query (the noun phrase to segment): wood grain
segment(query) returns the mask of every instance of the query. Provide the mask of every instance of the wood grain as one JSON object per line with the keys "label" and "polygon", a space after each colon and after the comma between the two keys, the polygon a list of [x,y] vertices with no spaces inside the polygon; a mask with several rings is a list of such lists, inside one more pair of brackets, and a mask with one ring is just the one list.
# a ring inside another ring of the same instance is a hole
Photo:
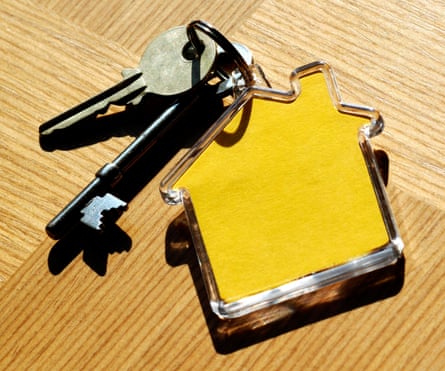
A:
{"label": "wood grain", "polygon": [[[1,168],[0,189],[0,364],[2,369],[356,369],[442,370],[445,366],[444,264],[445,192],[445,130],[443,126],[445,86],[444,62],[445,6],[439,1],[394,2],[378,0],[362,1],[337,0],[330,2],[309,1],[303,5],[287,0],[201,2],[196,0],[177,1],[128,1],[4,0],[0,5],[0,140]],[[227,354],[220,353],[212,339],[213,323],[201,301],[204,292],[189,254],[172,256],[168,245],[177,243],[170,226],[182,209],[168,207],[159,199],[158,184],[171,162],[139,192],[111,235],[95,240],[86,232],[56,243],[45,236],[44,225],[90,181],[95,171],[115,156],[132,140],[131,134],[64,151],[45,152],[39,147],[38,125],[119,80],[121,68],[136,66],[147,42],[162,30],[198,18],[208,19],[229,36],[249,46],[275,86],[287,88],[287,77],[293,68],[317,59],[325,59],[334,67],[345,101],[378,107],[386,121],[385,133],[374,141],[391,157],[390,198],[406,246],[404,286],[397,295],[301,326],[290,327],[278,336],[270,336]]]}

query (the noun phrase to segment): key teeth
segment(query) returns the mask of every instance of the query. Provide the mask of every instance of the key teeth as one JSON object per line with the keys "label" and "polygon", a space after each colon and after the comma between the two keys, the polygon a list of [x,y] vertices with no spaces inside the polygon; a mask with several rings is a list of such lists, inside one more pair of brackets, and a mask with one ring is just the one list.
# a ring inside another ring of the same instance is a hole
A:
{"label": "key teeth", "polygon": [[127,210],[127,205],[125,202],[121,202],[123,203],[117,207],[114,207],[109,209],[105,209],[102,211],[100,219],[99,218],[100,224],[100,229],[102,230],[105,223],[110,222],[115,222],[123,213],[123,212]]}
{"label": "key teeth", "polygon": [[82,223],[98,231],[102,231],[107,222],[115,222],[128,207],[127,203],[123,201],[111,194],[109,192],[103,196],[96,196],[81,210],[82,216],[80,220]]}
{"label": "key teeth", "polygon": [[[135,94],[135,97],[125,102],[125,105],[130,106],[134,106],[139,105],[144,95],[143,91],[147,90],[147,88],[144,79],[144,86],[141,86],[140,91]],[[143,74],[139,68],[126,68],[121,71],[122,78],[127,79],[133,76],[135,76],[139,74],[142,74],[142,78],[143,78]]]}

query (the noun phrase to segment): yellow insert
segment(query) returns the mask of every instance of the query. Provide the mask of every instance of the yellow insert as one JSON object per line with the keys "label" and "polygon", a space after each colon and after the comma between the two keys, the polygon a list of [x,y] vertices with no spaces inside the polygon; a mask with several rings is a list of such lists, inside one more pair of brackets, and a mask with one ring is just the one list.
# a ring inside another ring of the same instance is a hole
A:
{"label": "yellow insert", "polygon": [[196,161],[174,187],[185,187],[190,193],[205,246],[221,298],[228,302],[276,287],[306,275],[346,262],[388,242],[388,237],[358,141],[358,129],[366,123],[363,118],[342,114],[335,109],[329,96],[323,74],[319,73],[301,79],[302,94],[295,102],[288,104],[254,99],[251,113],[246,130],[240,140],[229,143],[242,130],[241,113],[229,124],[226,130]]}

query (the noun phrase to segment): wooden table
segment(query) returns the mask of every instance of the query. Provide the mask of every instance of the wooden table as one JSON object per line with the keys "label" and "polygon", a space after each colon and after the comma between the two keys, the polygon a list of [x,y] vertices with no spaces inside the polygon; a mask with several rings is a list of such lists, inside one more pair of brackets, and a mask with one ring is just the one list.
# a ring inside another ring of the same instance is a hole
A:
{"label": "wooden table", "polygon": [[[149,1],[125,1],[3,0],[0,6],[0,116],[1,190],[0,216],[0,364],[2,369],[319,369],[394,369],[437,370],[445,368],[445,234],[445,124],[445,70],[445,5],[439,1],[343,1],[298,3],[290,0],[200,1],[195,0]],[[344,100],[378,107],[387,122],[384,133],[373,142],[388,153],[392,162],[388,192],[405,244],[405,268],[403,288],[393,296],[295,327],[223,354],[212,341],[211,325],[200,301],[204,289],[194,282],[193,266],[176,264],[166,257],[166,237],[169,225],[182,210],[166,206],[159,197],[158,183],[171,164],[166,164],[132,200],[129,210],[117,223],[129,239],[114,242],[121,247],[112,253],[74,237],[68,242],[55,242],[45,235],[45,224],[90,181],[94,172],[120,152],[132,139],[129,134],[91,145],[49,152],[39,146],[38,128],[41,123],[119,80],[122,67],[135,67],[147,43],[159,32],[197,18],[208,20],[233,40],[247,44],[275,87],[286,87],[287,75],[296,67],[318,59],[328,60],[335,70]]]}

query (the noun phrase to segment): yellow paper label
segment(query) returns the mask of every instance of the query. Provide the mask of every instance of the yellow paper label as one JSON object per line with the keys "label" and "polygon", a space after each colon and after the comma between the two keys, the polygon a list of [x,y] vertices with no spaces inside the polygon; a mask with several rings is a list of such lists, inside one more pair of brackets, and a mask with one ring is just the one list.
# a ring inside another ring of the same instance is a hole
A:
{"label": "yellow paper label", "polygon": [[302,78],[301,83],[302,93],[295,102],[286,104],[258,99],[253,99],[249,121],[241,120],[243,112],[239,113],[224,131],[184,174],[175,186],[187,188],[191,196],[201,233],[221,298],[229,302],[276,287],[306,275],[338,265],[365,254],[388,242],[388,236],[358,141],[358,129],[366,123],[366,119],[340,113],[335,109],[329,96],[323,74],[318,73]]}

